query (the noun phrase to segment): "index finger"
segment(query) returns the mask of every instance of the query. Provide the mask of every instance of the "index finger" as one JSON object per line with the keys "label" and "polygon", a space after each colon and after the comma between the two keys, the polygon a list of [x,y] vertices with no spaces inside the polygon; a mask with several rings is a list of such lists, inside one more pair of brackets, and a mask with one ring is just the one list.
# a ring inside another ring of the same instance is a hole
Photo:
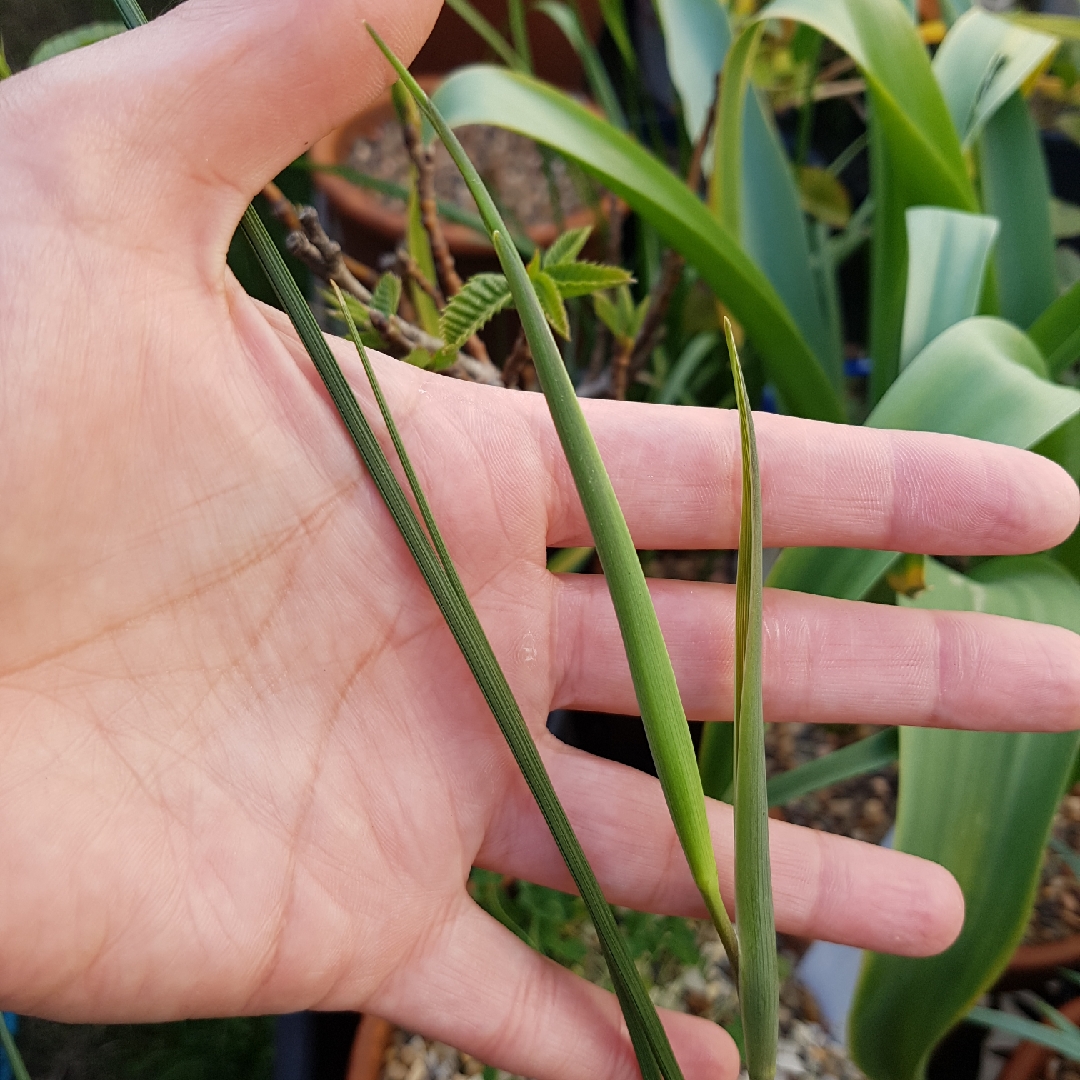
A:
{"label": "index finger", "polygon": [[[769,414],[755,414],[762,480],[764,542],[766,546],[836,546],[933,553],[994,555],[1044,550],[1070,535],[1080,514],[1080,494],[1075,483],[1058,465],[1025,450],[948,435],[844,426]],[[582,404],[638,548],[716,549],[737,547],[740,498],[738,416],[731,411],[586,399]],[[537,400],[530,420],[547,463],[548,546],[590,545],[591,538],[566,460],[542,401]]]}

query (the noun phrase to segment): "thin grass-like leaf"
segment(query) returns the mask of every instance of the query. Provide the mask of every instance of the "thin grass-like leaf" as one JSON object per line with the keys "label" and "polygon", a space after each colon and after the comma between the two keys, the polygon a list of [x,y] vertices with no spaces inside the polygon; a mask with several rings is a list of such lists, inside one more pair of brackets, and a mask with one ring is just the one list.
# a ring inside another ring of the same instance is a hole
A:
{"label": "thin grass-like leaf", "polygon": [[669,656],[630,533],[528,273],[518,253],[507,238],[504,224],[490,195],[459,142],[425,93],[370,26],[369,31],[414,97],[455,161],[489,230],[530,344],[537,373],[595,540],[622,633],[638,702],[661,785],[692,875],[724,943],[734,970],[738,970],[738,945],[720,895],[715,858],[693,746]]}
{"label": "thin grass-like leaf", "polygon": [[528,70],[523,59],[491,23],[467,0],[446,0],[448,6],[473,29],[507,66],[515,70]]}
{"label": "thin grass-like leaf", "polygon": [[742,467],[742,503],[736,591],[735,734],[734,806],[736,893],[736,916],[740,945],[739,995],[744,1031],[746,1063],[751,1080],[771,1080],[775,1072],[778,1036],[779,982],[771,882],[762,688],[762,618],[763,598],[762,531],[760,475],[752,414],[730,322],[725,318],[725,330],[739,414]]}
{"label": "thin grass-like leaf", "polygon": [[769,779],[767,790],[769,806],[783,805],[804,795],[850,778],[879,770],[896,761],[899,754],[899,737],[897,728],[889,728]]}
{"label": "thin grass-like leaf", "polygon": [[15,1044],[14,1039],[4,1019],[0,1015],[0,1045],[7,1057],[16,1080],[31,1080],[30,1075]]}
{"label": "thin grass-like leaf", "polygon": [[1029,1019],[981,1006],[975,1006],[967,1014],[966,1019],[982,1026],[1000,1030],[1046,1047],[1074,1061],[1080,1060],[1080,1035],[1065,1032]]}

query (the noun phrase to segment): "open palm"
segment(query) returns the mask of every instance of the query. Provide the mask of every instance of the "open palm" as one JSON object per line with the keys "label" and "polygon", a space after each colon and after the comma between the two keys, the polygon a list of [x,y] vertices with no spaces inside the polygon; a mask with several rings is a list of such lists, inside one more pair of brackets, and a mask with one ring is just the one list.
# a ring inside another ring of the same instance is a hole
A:
{"label": "open palm", "polygon": [[[152,26],[21,74],[0,87],[0,894],[0,1004],[67,1020],[150,1019],[305,1008],[368,1008],[535,1077],[635,1076],[633,1057],[612,998],[537,956],[470,902],[464,884],[473,863],[565,888],[567,875],[470,675],[304,354],[281,316],[246,297],[224,267],[227,242],[248,198],[309,143],[373,96],[390,76],[360,24],[370,17],[399,54],[413,55],[436,12],[430,1],[191,0]],[[549,575],[544,549],[588,542],[587,528],[541,398],[444,380],[377,357],[380,377],[465,583],[601,882],[612,901],[676,914],[701,912],[654,780],[557,744],[543,727],[554,706],[634,712],[632,688],[602,578]],[[766,600],[768,719],[1005,727],[1022,714],[1057,729],[1078,721],[1080,647],[1065,630],[984,617],[897,610],[778,593]],[[1077,517],[1077,489],[1056,466],[1017,451],[941,437],[841,429],[783,418],[759,418],[767,543],[868,546],[939,552],[1003,553],[1041,549],[1067,536]],[[738,439],[730,414],[594,401],[586,411],[640,547],[717,548],[737,541]],[[944,870],[908,857],[784,826],[774,830],[773,861],[780,928],[915,955],[943,948],[960,927],[960,893]],[[733,593],[723,586],[660,582],[653,591],[691,716],[730,717]],[[722,1032],[690,1017],[665,1018],[688,1073],[734,1075],[738,1057]],[[729,811],[710,806],[724,891],[731,896]],[[356,358],[338,341],[338,356],[358,387]]]}

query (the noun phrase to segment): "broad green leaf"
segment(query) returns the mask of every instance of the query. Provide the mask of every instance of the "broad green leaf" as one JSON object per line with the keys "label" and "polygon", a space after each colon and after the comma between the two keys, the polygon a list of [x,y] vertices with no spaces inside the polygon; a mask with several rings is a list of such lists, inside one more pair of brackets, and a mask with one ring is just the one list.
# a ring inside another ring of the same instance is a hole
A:
{"label": "broad green leaf", "polygon": [[1057,41],[1048,35],[1035,32],[974,7],[961,17],[946,36],[933,61],[933,69],[961,142],[966,148],[973,144],[990,118],[1035,70],[1040,67],[1057,47]]}
{"label": "broad green leaf", "polygon": [[756,92],[747,95],[743,124],[741,208],[738,233],[744,247],[776,289],[835,388],[842,387],[842,342],[832,332],[823,312],[819,293],[811,267],[810,251],[800,191],[771,114]]}
{"label": "broad green leaf", "polygon": [[1068,41],[1080,41],[1080,18],[1062,15],[1051,15],[1019,10],[1010,12],[1008,16],[1009,20],[1021,26]]}
{"label": "broad green leaf", "polygon": [[628,124],[620,102],[597,50],[583,27],[577,11],[559,0],[540,0],[535,5],[535,9],[546,15],[557,25],[577,54],[582,64],[591,93],[609,121],[622,130],[627,130]]}
{"label": "broad green leaf", "polygon": [[644,217],[668,243],[686,257],[746,330],[789,410],[800,415],[840,421],[845,417],[841,401],[796,323],[768,279],[701,202],[671,170],[632,139],[561,92],[522,75],[483,65],[459,70],[441,85],[435,102],[453,126],[482,122],[514,130],[549,146],[579,164]]}
{"label": "broad green leaf", "polygon": [[771,778],[768,784],[768,801],[770,806],[783,805],[804,795],[850,778],[879,770],[897,760],[899,749],[899,734],[897,728],[888,728],[873,735]]}
{"label": "broad green leaf", "polygon": [[1066,1032],[1024,1017],[983,1006],[974,1006],[964,1018],[971,1022],[999,1030],[1045,1047],[1073,1061],[1080,1061],[1080,1034],[1075,1025],[1070,1025],[1071,1031]]}
{"label": "broad green leaf", "polygon": [[1045,357],[1050,373],[1055,377],[1080,357],[1080,280],[1047,307],[1029,329],[1029,335]]}
{"label": "broad green leaf", "polygon": [[993,114],[978,142],[980,180],[985,211],[999,219],[1002,228],[996,245],[994,261],[1001,315],[1022,328],[1028,328],[1056,298],[1054,247],[1049,208],[1050,191],[1049,180],[1038,131],[1023,97],[1017,91]]}
{"label": "broad green leaf", "polygon": [[999,226],[995,218],[932,207],[910,208],[906,214],[909,256],[900,363],[902,369],[941,332],[978,311],[986,268]]}
{"label": "broad green leaf", "polygon": [[[631,535],[530,277],[515,246],[503,233],[504,225],[493,200],[455,135],[421,88],[369,27],[369,31],[412,93],[454,160],[487,226],[529,343],[537,373],[601,560],[623,639],[637,699],[661,787],[693,878],[720,935],[734,971],[739,969],[737,942],[720,893],[717,868],[693,746],[670,659]],[[631,1032],[642,1068],[669,1074],[678,1070],[665,1035],[657,1031],[656,1012],[646,1014],[624,1007],[628,1025],[639,1016],[642,1027]]]}
{"label": "broad green leaf", "polygon": [[[940,863],[954,874],[964,893],[966,913],[963,929],[956,943],[940,955],[923,959],[867,954],[849,1021],[849,1042],[857,1062],[873,1080],[918,1080],[933,1045],[965,1014],[1006,965],[1025,928],[1038,881],[1044,846],[1080,740],[1079,734],[1011,733],[902,728],[899,769],[902,777],[894,847]],[[978,611],[1064,626],[1080,632],[1080,584],[1046,556],[993,558],[966,577],[928,559],[928,589],[912,601],[901,599],[902,606],[959,611]],[[1038,719],[1017,715],[1018,726]]]}
{"label": "broad green leaf", "polygon": [[550,271],[552,267],[566,263],[572,263],[579,255],[584,248],[593,230],[591,225],[561,233],[547,250],[543,253],[541,266]]}
{"label": "broad green leaf", "polygon": [[[1027,336],[1003,320],[977,316],[958,323],[933,340],[903,372],[865,422],[866,426],[942,432],[1027,448],[1033,446],[1080,412],[1080,391],[1046,382],[1044,361]],[[770,586],[851,599],[861,599],[896,559],[896,553],[849,549],[807,548],[784,550],[767,580]]]}
{"label": "broad green leaf", "polygon": [[718,0],[655,0],[655,6],[661,23],[668,69],[682,105],[684,125],[690,141],[695,143],[702,133],[717,90],[717,82],[731,39],[731,33],[726,10]]}
{"label": "broad green leaf", "polygon": [[529,275],[542,309],[548,321],[554,330],[565,339],[569,339],[569,324],[567,312],[555,280],[545,270],[539,270],[535,273]]}
{"label": "broad green leaf", "polygon": [[400,301],[402,286],[401,280],[392,273],[384,273],[379,279],[372,294],[371,306],[378,311],[387,316],[396,314]]}
{"label": "broad green leaf", "polygon": [[783,18],[810,25],[828,37],[854,60],[867,83],[870,111],[871,192],[875,208],[871,277],[871,397],[876,403],[897,375],[907,261],[905,210],[912,205],[936,205],[974,212],[978,207],[956,133],[930,66],[926,51],[904,7],[896,0],[774,0],[746,26],[732,47],[726,66],[721,106],[720,146],[722,219],[729,225],[738,216],[742,106],[763,20]]}
{"label": "broad green leaf", "polygon": [[730,322],[725,319],[725,331],[739,414],[742,474],[739,553],[736,588],[735,695],[734,711],[735,753],[734,786],[735,894],[740,956],[738,982],[747,1069],[751,1080],[772,1080],[775,1073],[778,1036],[779,983],[771,880],[762,687],[762,521],[760,475],[753,419]]}
{"label": "broad green leaf", "polygon": [[106,39],[124,31],[125,27],[122,22],[103,21],[90,23],[61,33],[49,38],[36,47],[27,64],[31,67],[57,56]]}
{"label": "broad green leaf", "polygon": [[503,274],[479,273],[470,278],[461,290],[447,304],[441,316],[440,335],[447,346],[459,348],[492,318],[511,304],[512,300],[509,287]]}
{"label": "broad green leaf", "polygon": [[550,266],[546,266],[544,270],[545,275],[554,282],[560,295],[565,299],[577,297],[630,284],[633,280],[630,274],[622,268],[587,262],[565,262]]}

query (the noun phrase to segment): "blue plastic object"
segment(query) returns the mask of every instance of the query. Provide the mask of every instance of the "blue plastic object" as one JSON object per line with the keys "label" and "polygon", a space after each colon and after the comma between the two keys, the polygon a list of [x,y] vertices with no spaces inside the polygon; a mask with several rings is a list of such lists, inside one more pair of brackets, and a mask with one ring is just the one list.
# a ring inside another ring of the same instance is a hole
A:
{"label": "blue plastic object", "polygon": [[[0,1080],[14,1080],[14,1073],[6,1052],[0,1046]],[[17,1033],[18,1027],[18,1016],[13,1013],[5,1012],[1,1014],[3,1021],[7,1028],[13,1035]]]}

